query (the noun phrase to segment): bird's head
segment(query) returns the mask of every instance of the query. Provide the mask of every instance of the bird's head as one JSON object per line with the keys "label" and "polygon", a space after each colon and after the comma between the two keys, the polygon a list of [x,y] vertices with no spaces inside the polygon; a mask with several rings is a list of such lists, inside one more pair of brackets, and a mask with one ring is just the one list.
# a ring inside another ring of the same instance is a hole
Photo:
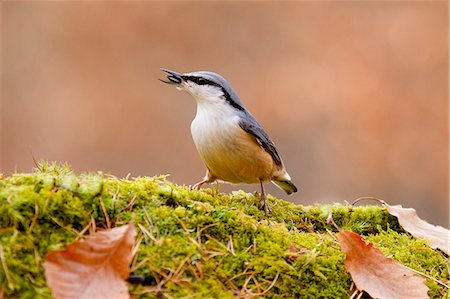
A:
{"label": "bird's head", "polygon": [[194,97],[198,103],[210,102],[224,102],[239,110],[244,110],[242,103],[228,82],[221,76],[215,73],[206,71],[200,71],[188,73],[179,73],[169,70],[161,68],[161,70],[167,74],[166,79],[158,79],[162,82],[176,86],[177,89],[186,91]]}

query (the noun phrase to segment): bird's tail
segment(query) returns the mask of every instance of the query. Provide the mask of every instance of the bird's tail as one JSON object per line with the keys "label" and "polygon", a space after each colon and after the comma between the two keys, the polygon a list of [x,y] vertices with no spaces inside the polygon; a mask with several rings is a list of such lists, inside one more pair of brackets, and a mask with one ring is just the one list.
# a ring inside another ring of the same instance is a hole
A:
{"label": "bird's tail", "polygon": [[273,183],[274,183],[280,188],[283,190],[289,195],[293,193],[297,192],[297,188],[292,182],[290,179],[278,178],[274,179],[273,178]]}

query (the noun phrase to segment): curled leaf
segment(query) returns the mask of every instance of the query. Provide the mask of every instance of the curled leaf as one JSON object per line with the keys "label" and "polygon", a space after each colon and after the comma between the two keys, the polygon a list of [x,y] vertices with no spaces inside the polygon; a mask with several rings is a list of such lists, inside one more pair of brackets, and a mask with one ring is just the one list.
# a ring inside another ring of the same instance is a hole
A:
{"label": "curled leaf", "polygon": [[430,245],[430,247],[434,249],[438,248],[443,251],[448,255],[450,255],[450,230],[444,228],[444,227],[432,225],[418,217],[415,209],[409,208],[404,208],[400,205],[391,206],[385,203],[384,204],[388,210],[390,214],[397,217],[400,224],[404,229],[412,235],[417,238],[422,238],[428,241]]}
{"label": "curled leaf", "polygon": [[346,253],[345,268],[350,273],[357,288],[362,291],[366,291],[372,298],[394,298],[401,299],[428,298],[427,293],[428,289],[425,285],[423,279],[414,275],[412,271],[400,265],[393,260],[384,256],[382,252],[369,242],[367,243],[363,241],[360,235],[353,232],[344,230],[338,233],[338,239],[342,249]]}
{"label": "curled leaf", "polygon": [[48,253],[44,264],[47,283],[56,299],[63,298],[95,298],[99,299],[104,298],[129,298],[128,289],[125,280],[129,274],[129,266],[132,256],[132,248],[134,241],[135,230],[133,224],[123,226],[106,231],[99,232],[83,241],[77,241],[68,245],[67,249],[63,250],[55,250]]}

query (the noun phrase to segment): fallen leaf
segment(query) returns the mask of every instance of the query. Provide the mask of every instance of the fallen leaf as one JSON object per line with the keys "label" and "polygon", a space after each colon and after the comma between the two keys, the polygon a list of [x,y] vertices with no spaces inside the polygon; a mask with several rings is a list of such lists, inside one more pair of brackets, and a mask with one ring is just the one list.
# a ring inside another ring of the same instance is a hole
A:
{"label": "fallen leaf", "polygon": [[287,257],[292,260],[296,260],[298,257],[300,255],[305,253],[305,250],[303,249],[298,249],[291,243],[289,247],[289,252],[287,253]]}
{"label": "fallen leaf", "polygon": [[428,289],[424,283],[423,279],[414,275],[412,271],[398,264],[392,259],[385,257],[383,253],[378,249],[374,247],[373,243],[363,241],[360,235],[351,231],[344,230],[338,233],[338,239],[342,249],[346,253],[345,268],[350,273],[357,288],[361,291],[366,291],[372,298],[394,298],[399,299],[428,298],[427,293]]}
{"label": "fallen leaf", "polygon": [[124,226],[96,233],[95,235],[84,240],[71,243],[65,250],[55,250],[48,253],[44,264],[46,281],[55,299],[66,298],[79,298],[90,299],[94,298],[98,299],[105,298],[129,298],[128,288],[125,281],[129,274],[129,263],[131,262],[135,231],[133,225],[129,224]]}
{"label": "fallen leaf", "polygon": [[411,208],[404,208],[400,205],[390,206],[384,202],[384,204],[387,208],[390,214],[397,217],[400,224],[404,229],[412,235],[417,238],[422,238],[428,241],[430,245],[430,247],[434,249],[438,248],[443,251],[448,255],[450,255],[450,230],[444,228],[444,227],[432,225],[418,217],[415,209]]}

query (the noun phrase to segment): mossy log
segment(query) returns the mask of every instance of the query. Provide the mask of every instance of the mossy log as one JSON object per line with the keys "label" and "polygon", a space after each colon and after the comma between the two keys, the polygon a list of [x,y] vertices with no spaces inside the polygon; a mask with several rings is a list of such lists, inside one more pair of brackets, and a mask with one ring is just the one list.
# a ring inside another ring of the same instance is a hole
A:
{"label": "mossy log", "polygon": [[[336,229],[325,222],[332,209],[334,221],[342,228],[353,230],[372,242],[388,256],[405,265],[447,284],[449,280],[449,261],[441,252],[431,249],[424,240],[416,239],[401,229],[396,219],[380,206],[353,207],[347,204],[301,206],[268,196],[273,211],[268,217],[259,208],[259,199],[252,194],[238,191],[225,195],[213,189],[190,191],[188,187],[175,185],[163,177],[121,179],[100,173],[75,175],[67,166],[41,163],[34,172],[15,174],[0,178],[0,297],[13,298],[51,298],[51,293],[46,284],[42,265],[47,252],[65,247],[71,242],[92,234],[97,230],[133,222],[136,226],[138,250],[131,266],[133,273],[144,278],[143,285],[130,284],[130,295],[141,298],[175,298],[186,296],[199,298],[274,297],[291,298],[348,298],[354,292],[351,277],[344,269],[344,256],[335,237]],[[442,298],[446,293],[446,289],[431,279],[426,279],[430,298]]]}

